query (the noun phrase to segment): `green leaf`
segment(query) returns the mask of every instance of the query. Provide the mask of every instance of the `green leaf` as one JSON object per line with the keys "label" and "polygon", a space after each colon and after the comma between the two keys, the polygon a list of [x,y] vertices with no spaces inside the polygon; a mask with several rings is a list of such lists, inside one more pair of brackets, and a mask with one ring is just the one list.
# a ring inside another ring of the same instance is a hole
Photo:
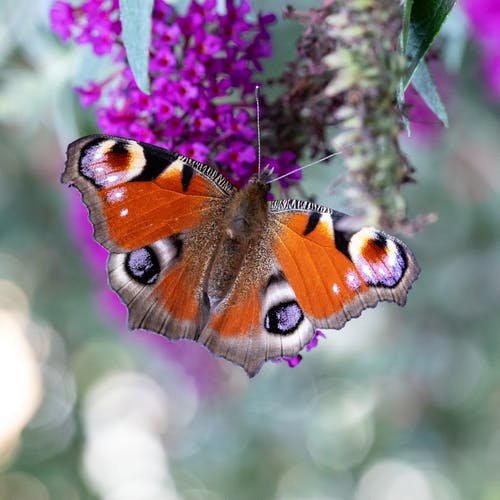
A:
{"label": "green leaf", "polygon": [[[410,15],[410,24],[407,35],[406,52],[409,62],[409,68],[404,80],[404,88],[406,89],[412,78],[420,62],[424,57],[432,42],[439,32],[448,15],[455,3],[455,0],[413,0]],[[403,31],[403,44],[405,35]]]}
{"label": "green leaf", "polygon": [[445,126],[445,128],[449,126],[448,118],[445,107],[441,99],[429,70],[424,60],[421,60],[420,64],[417,67],[412,80],[412,85],[428,106]]}
{"label": "green leaf", "polygon": [[403,31],[402,34],[402,43],[403,49],[406,53],[407,42],[409,29],[410,27],[411,13],[413,5],[413,0],[406,0],[404,7]]}
{"label": "green leaf", "polygon": [[149,93],[149,77],[148,73],[149,59],[149,49],[151,38],[151,33],[153,0],[119,0],[120,12],[120,18],[122,25],[122,36],[127,54],[128,61],[138,86],[145,93]]}

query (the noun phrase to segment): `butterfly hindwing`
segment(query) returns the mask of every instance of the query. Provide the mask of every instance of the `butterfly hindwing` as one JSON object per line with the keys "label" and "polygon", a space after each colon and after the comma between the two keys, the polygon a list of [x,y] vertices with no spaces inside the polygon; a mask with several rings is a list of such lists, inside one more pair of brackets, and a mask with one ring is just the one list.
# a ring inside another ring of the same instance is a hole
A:
{"label": "butterfly hindwing", "polygon": [[312,322],[305,317],[297,302],[297,297],[281,271],[271,249],[271,226],[267,226],[259,240],[249,250],[234,283],[226,297],[212,309],[208,323],[202,332],[199,339],[213,352],[243,367],[250,376],[254,376],[266,360],[288,356],[294,356],[310,342],[315,332]]}

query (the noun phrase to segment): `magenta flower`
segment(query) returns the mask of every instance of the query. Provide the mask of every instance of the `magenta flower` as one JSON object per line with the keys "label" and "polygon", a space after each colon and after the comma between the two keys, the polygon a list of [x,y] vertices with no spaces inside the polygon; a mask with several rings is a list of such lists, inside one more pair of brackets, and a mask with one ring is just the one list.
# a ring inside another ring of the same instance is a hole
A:
{"label": "magenta flower", "polygon": [[492,91],[495,96],[500,99],[500,49],[497,51],[490,51],[484,55],[485,76],[487,84]]}
{"label": "magenta flower", "polygon": [[83,107],[88,107],[94,104],[101,98],[102,88],[102,84],[95,82],[88,82],[85,86],[79,87],[75,87],[75,90],[79,93],[80,97],[80,101]]}
{"label": "magenta flower", "polygon": [[54,32],[64,41],[66,41],[70,39],[72,35],[72,26],[76,23],[72,6],[65,2],[61,1],[56,1],[52,6],[49,15],[51,25]]}
{"label": "magenta flower", "polygon": [[500,99],[500,3],[496,0],[463,0],[461,5],[468,18],[473,36],[478,41],[483,53],[482,61],[486,83],[495,97]]}
{"label": "magenta flower", "polygon": [[297,356],[293,357],[285,357],[279,358],[272,361],[279,362],[287,362],[290,368],[294,368],[300,364],[303,358],[302,355],[298,354]]}
{"label": "magenta flower", "polygon": [[290,173],[287,177],[282,178],[278,180],[281,187],[286,190],[295,182],[299,181],[302,177],[302,172],[299,166],[295,161],[296,157],[294,153],[290,151],[286,151],[281,154],[277,160],[265,157],[263,159],[263,164],[270,167],[273,173],[273,177],[280,177],[283,175]]}
{"label": "magenta flower", "polygon": [[[405,92],[405,101],[407,108],[407,116],[410,123],[411,135],[408,139],[405,131],[403,134],[406,139],[411,141],[416,140],[421,144],[433,147],[441,138],[444,130],[444,126],[418,93],[411,84]],[[438,58],[427,61],[428,67],[439,93],[447,108],[452,109],[453,91],[449,75]]]}
{"label": "magenta flower", "polygon": [[[104,133],[129,137],[185,152],[192,152],[196,159],[214,164],[220,163],[226,175],[237,185],[242,186],[257,170],[254,90],[256,69],[262,70],[262,59],[270,56],[273,50],[268,26],[276,20],[274,14],[259,14],[257,21],[247,19],[252,7],[247,0],[239,2],[228,0],[225,15],[217,12],[215,0],[201,2],[191,1],[185,15],[181,16],[173,7],[160,0],[154,1],[151,48],[149,68],[151,95],[144,95],[137,86],[126,61],[126,55],[120,35],[121,29],[117,0],[87,0],[75,8],[67,2],[58,1],[53,5],[50,17],[53,29],[64,41],[71,37],[81,44],[90,44],[96,54],[109,54],[115,59],[118,70],[104,82],[90,82],[77,89],[85,106],[95,104],[98,125]],[[282,152],[280,158],[268,159],[276,166],[275,171],[282,173],[296,167],[289,152]],[[301,177],[295,175],[280,184],[287,188]]]}
{"label": "magenta flower", "polygon": [[152,59],[148,70],[152,73],[164,74],[167,73],[172,73],[176,72],[177,68],[177,60],[174,54],[173,50],[169,45],[165,45],[157,51]]}
{"label": "magenta flower", "polygon": [[203,162],[205,161],[209,153],[209,148],[203,144],[198,142],[194,142],[190,144],[184,144],[179,148],[179,152],[185,156],[196,159],[197,160]]}

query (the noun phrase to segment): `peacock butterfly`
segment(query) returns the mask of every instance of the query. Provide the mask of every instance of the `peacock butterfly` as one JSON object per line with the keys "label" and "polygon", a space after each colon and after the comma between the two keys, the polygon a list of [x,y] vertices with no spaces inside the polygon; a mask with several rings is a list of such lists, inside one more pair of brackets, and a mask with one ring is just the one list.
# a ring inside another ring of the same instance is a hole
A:
{"label": "peacock butterfly", "polygon": [[312,340],[318,327],[340,329],[350,318],[359,316],[362,310],[385,300],[405,305],[408,291],[420,271],[412,252],[402,241],[377,229],[367,227],[351,234],[336,227],[345,214],[314,203],[292,199],[267,201],[269,185],[262,177],[254,176],[244,189],[238,190],[216,170],[207,165],[159,147],[128,139],[103,135],[91,135],[69,144],[63,182],[76,186],[88,208],[96,240],[110,252],[107,265],[110,284],[129,309],[129,329],[148,329],[172,339],[188,339],[204,344],[211,352],[243,367],[249,376],[254,376],[266,360],[294,356]]}

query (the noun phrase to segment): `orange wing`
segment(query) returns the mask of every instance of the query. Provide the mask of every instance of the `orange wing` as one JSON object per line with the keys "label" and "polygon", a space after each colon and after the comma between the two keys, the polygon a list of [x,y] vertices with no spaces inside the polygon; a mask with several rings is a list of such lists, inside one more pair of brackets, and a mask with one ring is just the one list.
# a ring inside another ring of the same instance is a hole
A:
{"label": "orange wing", "polygon": [[295,200],[283,200],[270,203],[267,224],[259,241],[250,248],[233,287],[223,301],[212,310],[207,324],[198,338],[213,352],[242,366],[250,376],[255,375],[265,361],[273,358],[296,355],[312,340],[317,327],[340,328],[351,318],[358,316],[362,310],[384,300],[404,304],[408,290],[420,271],[412,253],[401,241],[378,230],[365,228],[351,235],[335,229],[335,225],[344,215],[322,206]]}
{"label": "orange wing", "polygon": [[362,310],[384,300],[404,305],[409,288],[418,276],[420,269],[412,253],[404,243],[396,238],[373,228],[363,228],[352,235],[335,229],[335,225],[345,215],[319,205],[293,200],[271,202],[269,211],[273,217],[274,233],[272,247],[278,263],[297,298],[298,303],[306,316],[318,327],[339,329],[351,318],[359,315]]}
{"label": "orange wing", "polygon": [[97,241],[110,251],[128,251],[141,248],[153,242],[198,226],[223,204],[236,190],[224,177],[208,166],[183,156],[155,146],[127,139],[102,135],[93,135],[75,141],[68,146],[66,168],[61,181],[76,186],[81,192],[94,226],[94,235]]}
{"label": "orange wing", "polygon": [[201,163],[155,146],[127,139],[102,135],[93,135],[74,141],[68,148],[66,169],[61,180],[78,188],[89,210],[96,240],[111,252],[108,262],[109,283],[129,308],[129,327],[134,328],[147,328],[172,338],[195,338],[209,313],[203,297],[203,281],[218,240],[218,221],[224,212],[235,188],[215,170]]}
{"label": "orange wing", "polygon": [[254,376],[266,360],[287,356],[294,356],[312,340],[315,330],[312,322],[306,318],[297,303],[295,294],[280,270],[269,244],[268,229],[249,251],[237,278],[227,296],[212,309],[207,325],[200,334],[199,341],[205,344],[212,352],[229,360],[243,367],[249,376]]}

